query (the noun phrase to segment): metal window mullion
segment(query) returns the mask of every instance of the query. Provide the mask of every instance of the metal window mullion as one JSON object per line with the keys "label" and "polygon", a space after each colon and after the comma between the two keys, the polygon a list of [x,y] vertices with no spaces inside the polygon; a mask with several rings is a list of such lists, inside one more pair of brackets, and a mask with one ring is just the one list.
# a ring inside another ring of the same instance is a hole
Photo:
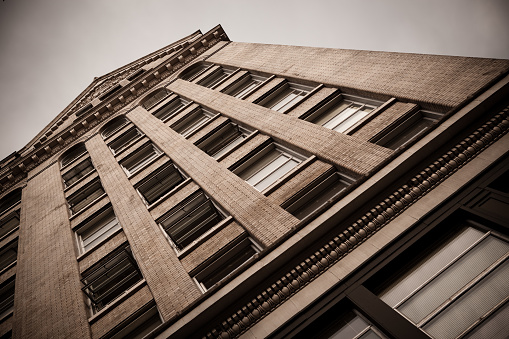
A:
{"label": "metal window mullion", "polygon": [[[104,269],[104,272],[100,273],[94,278],[93,278],[84,286],[90,288],[90,286],[94,284],[97,280],[102,279],[105,275],[111,278],[111,277],[115,276],[115,274],[110,276],[107,275],[112,273],[109,271],[114,269],[121,264],[123,264],[126,259],[126,257],[122,258],[120,258],[119,261],[108,268],[104,267],[112,260],[107,260],[109,261],[103,264],[99,267]],[[91,274],[91,275],[96,272],[95,271]],[[113,258],[117,258],[116,256]]]}
{"label": "metal window mullion", "polygon": [[[106,265],[118,257],[122,255],[124,255],[128,257],[130,257],[130,255],[127,249],[128,248],[123,248],[123,249],[114,254],[110,257],[104,260],[104,262],[99,264],[98,267],[88,274],[86,275],[88,276],[92,275],[96,272],[103,268],[103,269],[107,270]],[[82,278],[81,280],[84,285],[88,285],[88,283],[86,284],[83,282],[87,280],[87,278]]]}
{"label": "metal window mullion", "polygon": [[[210,199],[206,199],[206,200],[194,208],[187,211],[184,210],[185,214],[180,218],[167,227],[166,230],[169,230],[173,228],[183,221],[185,222],[184,219],[189,218],[191,214],[195,212],[200,209],[201,207],[210,202]],[[186,206],[188,205],[199,197],[195,197],[197,198],[191,200]],[[202,211],[198,211],[197,214],[199,217],[200,213],[204,214],[203,213]]]}
{"label": "metal window mullion", "polygon": [[181,243],[191,237],[198,231],[202,229],[204,225],[205,225],[216,218],[220,217],[219,216],[216,212],[208,217],[197,225],[189,229],[184,235],[179,238],[179,243]]}
{"label": "metal window mullion", "polygon": [[[288,163],[292,158],[293,157],[289,157],[284,163],[279,166],[262,178],[255,183],[251,184],[254,186],[256,185],[271,175],[276,171]],[[262,170],[269,166],[272,162],[262,168],[254,174],[248,179],[246,181],[253,177],[254,176]],[[285,156],[283,155],[285,154],[281,153],[279,154]],[[272,161],[274,162],[277,158]]]}
{"label": "metal window mullion", "polygon": [[95,299],[97,304],[102,302],[105,298],[109,296],[125,283],[134,277],[139,274],[135,269],[133,272],[129,273],[126,277],[122,279],[118,282],[112,287],[105,292],[101,294],[102,295]]}
{"label": "metal window mullion", "polygon": [[[336,128],[348,119],[360,109],[358,109],[356,110],[345,118],[340,121],[331,128],[333,130]],[[354,102],[350,102],[348,106],[346,107],[341,111],[330,119],[325,123],[323,125],[327,124],[329,122],[346,110],[353,106],[354,104]]]}

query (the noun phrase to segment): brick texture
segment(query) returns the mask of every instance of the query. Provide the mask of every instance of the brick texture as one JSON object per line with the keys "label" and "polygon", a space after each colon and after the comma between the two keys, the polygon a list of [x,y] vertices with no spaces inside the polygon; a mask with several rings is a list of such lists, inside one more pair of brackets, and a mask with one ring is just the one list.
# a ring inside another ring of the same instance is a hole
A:
{"label": "brick texture", "polygon": [[420,103],[423,108],[445,110],[457,106],[483,88],[492,81],[509,70],[509,60],[490,59],[446,56],[335,49],[257,44],[233,42],[208,59],[210,62],[238,67],[247,70],[257,70],[285,77],[304,79],[340,88],[343,92],[383,100],[395,97],[402,100]]}
{"label": "brick texture", "polygon": [[[87,141],[87,147],[95,167],[99,174],[104,188],[111,200],[113,208],[130,244],[135,258],[152,292],[163,319],[168,320],[201,295],[196,286],[182,266],[175,253],[152,218],[141,198],[131,184],[99,134]],[[163,124],[157,118],[152,118]]]}
{"label": "brick texture", "polygon": [[315,155],[325,161],[334,164],[351,172],[361,175],[366,175],[392,154],[391,150],[367,142],[358,138],[336,132],[300,119],[265,108],[195,84],[180,79],[170,85],[170,89],[175,92],[186,96],[200,104],[218,111],[234,120],[242,121],[263,133],[270,135],[276,140],[291,145]]}
{"label": "brick texture", "polygon": [[129,118],[142,130],[186,173],[207,193],[214,198],[216,202],[228,212],[256,239],[265,246],[269,245],[288,232],[298,223],[297,219],[277,205],[271,204],[268,199],[239,177],[228,170],[179,134],[170,129],[158,119],[139,106],[128,114]]}
{"label": "brick texture", "polygon": [[84,300],[74,245],[75,241],[69,224],[67,206],[62,189],[62,181],[58,164],[54,164],[28,182],[23,192],[17,270],[14,322],[14,338],[90,338],[90,333]]}

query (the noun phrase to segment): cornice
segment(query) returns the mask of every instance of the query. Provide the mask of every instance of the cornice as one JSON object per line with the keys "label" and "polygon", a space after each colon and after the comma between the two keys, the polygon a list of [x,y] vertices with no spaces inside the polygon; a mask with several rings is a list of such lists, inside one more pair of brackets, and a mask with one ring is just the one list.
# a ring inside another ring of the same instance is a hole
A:
{"label": "cornice", "polygon": [[[88,112],[79,117],[69,126],[55,135],[42,138],[33,145],[34,149],[0,170],[0,194],[27,177],[27,173],[35,168],[45,161],[70,145],[83,135],[102,122],[154,87],[202,54],[220,41],[229,39],[220,25],[218,25],[198,39],[190,43],[186,40],[177,54],[148,71],[133,82],[124,87],[108,99],[91,108]],[[74,110],[70,110],[62,117],[65,121],[73,114]],[[149,61],[151,62],[159,58],[154,56],[156,59]]]}
{"label": "cornice", "polygon": [[467,137],[426,167],[422,171],[392,193],[340,233],[324,242],[320,249],[309,256],[299,264],[289,270],[278,279],[266,285],[252,301],[235,308],[235,312],[219,321],[209,329],[204,338],[234,338],[238,337],[322,274],[395,218],[475,157],[490,145],[507,133],[509,129],[509,105]]}

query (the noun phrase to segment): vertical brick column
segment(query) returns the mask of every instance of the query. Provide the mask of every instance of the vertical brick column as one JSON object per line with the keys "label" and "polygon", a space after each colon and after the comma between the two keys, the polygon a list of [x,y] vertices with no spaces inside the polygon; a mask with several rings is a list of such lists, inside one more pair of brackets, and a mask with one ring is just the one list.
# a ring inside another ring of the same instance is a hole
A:
{"label": "vertical brick column", "polygon": [[64,196],[61,176],[58,163],[55,163],[29,181],[23,191],[22,199],[17,268],[13,334],[15,338],[91,338],[80,278],[73,237],[69,221],[66,201]]}
{"label": "vertical brick column", "polygon": [[272,244],[279,238],[291,230],[299,221],[292,215],[279,206],[272,203],[262,194],[236,175],[228,170],[226,168],[182,136],[167,126],[160,120],[148,113],[145,109],[138,107],[128,114],[129,119],[134,123],[156,144],[206,192],[210,195],[238,221],[259,241],[265,246]]}
{"label": "vertical brick column", "polygon": [[158,306],[160,312],[164,320],[168,320],[175,316],[185,307],[201,295],[201,293],[178,259],[176,254],[162,234],[158,226],[152,218],[141,198],[133,187],[100,135],[96,135],[87,142],[87,148],[96,169],[101,179],[102,184],[111,201],[112,205],[125,233],[137,262]]}

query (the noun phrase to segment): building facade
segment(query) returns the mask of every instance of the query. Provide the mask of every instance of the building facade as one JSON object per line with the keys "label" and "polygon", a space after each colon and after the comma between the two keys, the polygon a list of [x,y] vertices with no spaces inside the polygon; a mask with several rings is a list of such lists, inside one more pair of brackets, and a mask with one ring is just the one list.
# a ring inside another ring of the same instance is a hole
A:
{"label": "building facade", "polygon": [[97,79],[25,147],[3,160],[0,169],[0,301],[1,305],[0,334],[1,338],[252,338],[367,337],[410,338],[502,337],[509,332],[507,321],[509,290],[509,176],[509,117],[509,60],[504,60],[239,43],[231,42],[220,25],[203,34],[199,31]]}

